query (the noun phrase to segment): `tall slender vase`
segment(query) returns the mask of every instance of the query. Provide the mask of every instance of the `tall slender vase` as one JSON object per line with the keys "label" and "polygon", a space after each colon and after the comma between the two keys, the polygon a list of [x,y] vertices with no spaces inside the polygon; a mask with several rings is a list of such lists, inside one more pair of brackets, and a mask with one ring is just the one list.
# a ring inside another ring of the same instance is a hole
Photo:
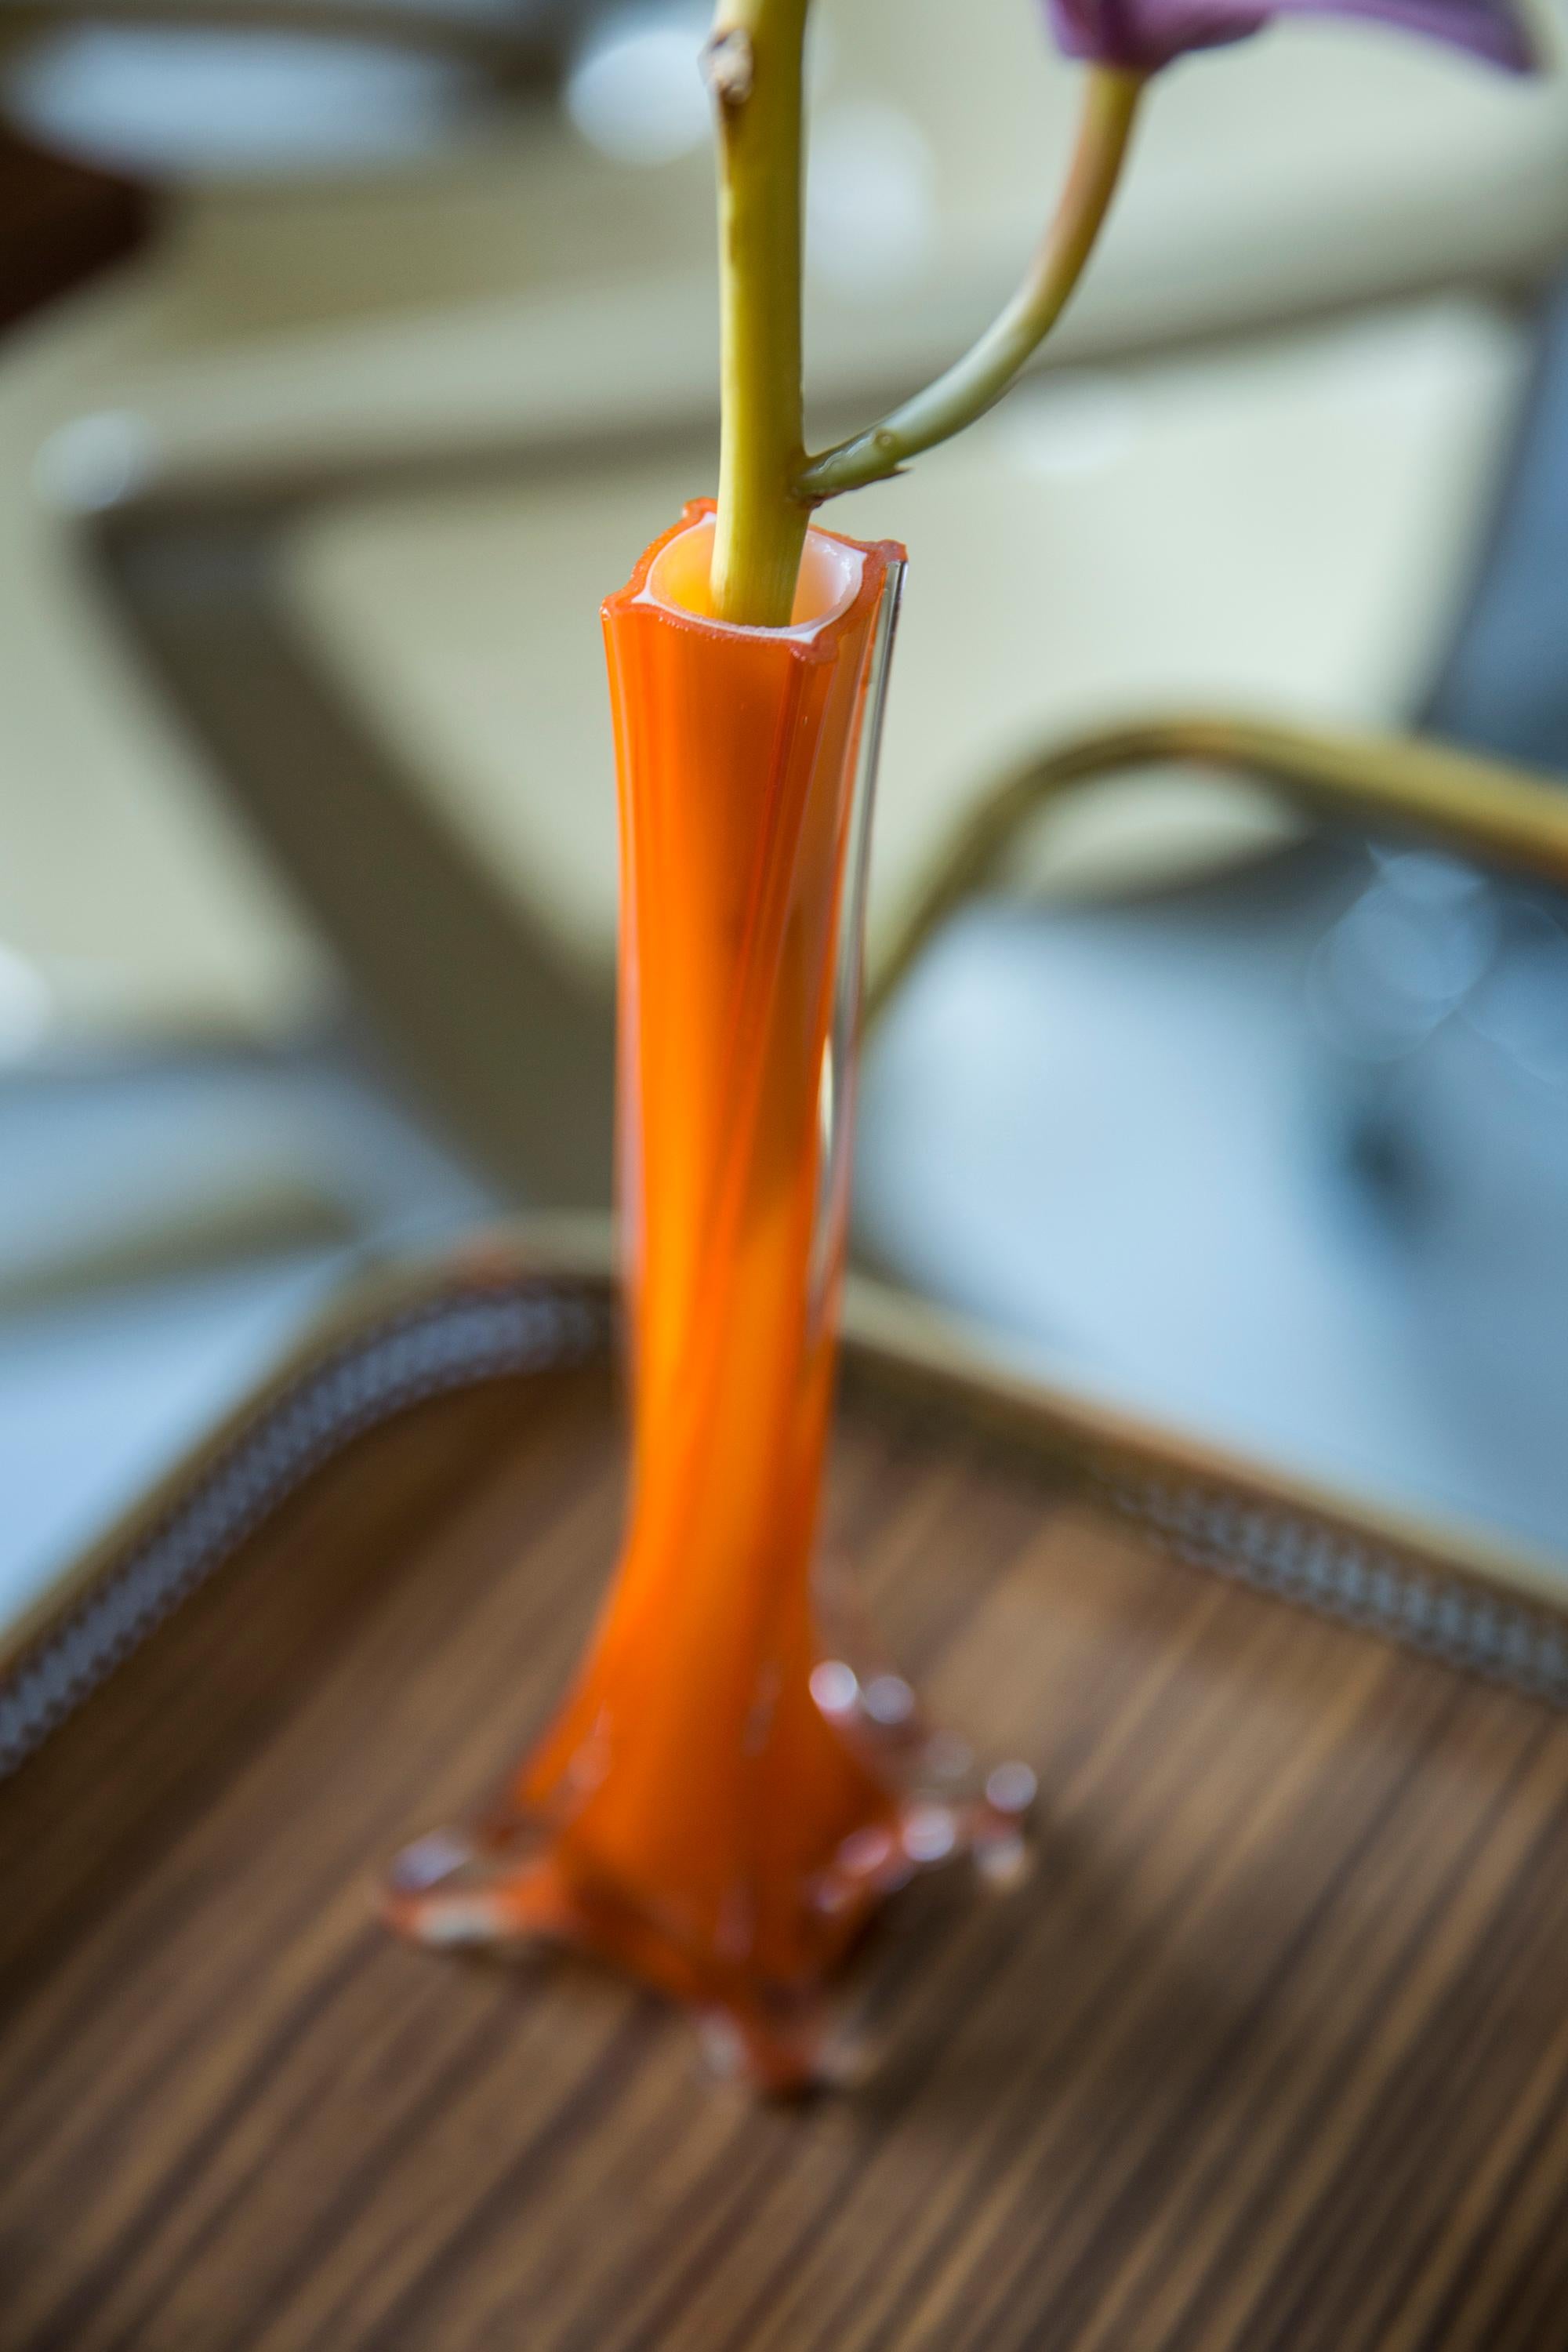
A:
{"label": "tall slender vase", "polygon": [[706,608],[713,510],[703,502],[651,547],[604,613],[616,727],[622,836],[620,1182],[633,1392],[632,1496],[624,1552],[574,1687],[491,1815],[470,1831],[422,1840],[398,1859],[388,1900],[394,1923],[427,1942],[510,1941],[545,1935],[588,1946],[702,2011],[756,2080],[781,2088],[811,2077],[819,2059],[821,1989],[879,1898],[919,1864],[974,1845],[994,1864],[1016,1855],[1022,1790],[939,1797],[921,1783],[921,1744],[889,1676],[877,1706],[821,1628],[811,1573],[844,1260],[869,821],[882,703],[904,560],[901,549],[811,533],[792,626],[763,631],[718,623]]}

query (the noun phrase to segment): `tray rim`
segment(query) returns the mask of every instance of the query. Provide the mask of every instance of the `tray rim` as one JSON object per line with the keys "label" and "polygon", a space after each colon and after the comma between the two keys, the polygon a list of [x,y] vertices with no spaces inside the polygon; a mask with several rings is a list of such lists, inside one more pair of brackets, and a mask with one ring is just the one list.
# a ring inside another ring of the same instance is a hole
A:
{"label": "tray rim", "polygon": [[[917,1409],[938,1410],[1047,1467],[1063,1483],[1137,1520],[1178,1556],[1568,1706],[1568,1564],[1455,1521],[1405,1512],[1289,1473],[1079,1394],[1011,1360],[1005,1341],[894,1286],[851,1274],[842,1325],[846,1382]],[[456,1247],[405,1255],[351,1276],[239,1403],[225,1413],[0,1634],[0,1705],[78,1627],[138,1556],[305,1384],[407,1320],[473,1298],[538,1296],[583,1311],[580,1333],[539,1360],[540,1370],[613,1352],[616,1287],[613,1221],[598,1213],[552,1213],[513,1218],[481,1229]],[[143,1622],[112,1641],[15,1760],[32,1751],[294,1487],[359,1433],[440,1392],[530,1369],[510,1360],[388,1397],[330,1439],[284,1488]],[[1268,1520],[1368,1563],[1346,1590],[1285,1561],[1275,1570],[1226,1555],[1226,1526],[1267,1527]],[[1436,1618],[1405,1605],[1418,1589],[1441,1604]],[[1531,1632],[1546,1660],[1527,1652]]]}

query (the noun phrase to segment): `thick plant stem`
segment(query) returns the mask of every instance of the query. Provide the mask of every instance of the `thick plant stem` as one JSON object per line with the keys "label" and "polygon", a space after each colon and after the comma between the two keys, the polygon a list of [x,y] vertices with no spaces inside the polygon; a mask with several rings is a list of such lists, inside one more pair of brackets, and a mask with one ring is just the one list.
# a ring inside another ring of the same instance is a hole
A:
{"label": "thick plant stem", "polygon": [[1009,304],[965,355],[930,385],[865,430],[806,463],[796,478],[797,494],[812,504],[892,475],[910,458],[958,433],[1000,399],[1058,319],[1079,278],[1106,216],[1122,166],[1144,81],[1142,76],[1118,68],[1090,68],[1076,153],[1058,211],[1026,277]]}
{"label": "thick plant stem", "polygon": [[804,38],[808,0],[721,0],[706,61],[718,117],[722,360],[722,442],[711,586],[713,614],[722,620],[765,627],[788,625],[810,510],[793,487],[803,460],[801,291]]}

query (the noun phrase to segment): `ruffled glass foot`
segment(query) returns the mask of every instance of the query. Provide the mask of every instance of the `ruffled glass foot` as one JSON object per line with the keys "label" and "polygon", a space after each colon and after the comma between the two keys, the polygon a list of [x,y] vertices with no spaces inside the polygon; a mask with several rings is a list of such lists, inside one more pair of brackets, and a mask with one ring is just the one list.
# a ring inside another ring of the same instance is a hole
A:
{"label": "ruffled glass foot", "polygon": [[[810,1676],[814,1703],[879,1793],[866,1820],[837,1840],[795,1889],[800,1911],[791,1946],[810,1961],[786,1979],[770,1973],[754,1952],[711,1938],[698,1942],[645,1897],[627,1896],[575,1843],[570,1824],[510,1805],[466,1826],[435,1831],[405,1847],[389,1870],[384,1904],[390,1925],[426,1947],[520,1954],[542,1944],[582,1950],[653,1985],[693,2012],[710,2063],[765,2092],[789,2094],[840,2079],[844,2068],[831,1987],[847,1954],[884,1902],[917,1874],[968,1862],[986,1886],[1004,1891],[1016,1885],[1030,1865],[1026,1822],[1036,1793],[1034,1774],[1021,1762],[1000,1763],[981,1778],[965,1742],[922,1726],[910,1685],[887,1672],[862,1681],[846,1663],[825,1660]],[[736,1887],[731,1916],[745,1917],[744,1889]]]}

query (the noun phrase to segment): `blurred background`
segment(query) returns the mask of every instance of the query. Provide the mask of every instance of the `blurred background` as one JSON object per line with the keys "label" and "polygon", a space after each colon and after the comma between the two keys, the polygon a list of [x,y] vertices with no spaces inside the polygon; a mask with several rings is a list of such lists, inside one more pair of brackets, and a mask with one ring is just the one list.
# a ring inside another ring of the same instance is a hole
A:
{"label": "blurred background", "polygon": [[[516,1210],[601,1207],[608,1199],[615,813],[595,608],[649,536],[714,480],[716,330],[700,6],[653,0],[0,0],[0,1618],[16,1612],[251,1384],[355,1268]],[[1568,1557],[1568,911],[1552,893],[1402,845],[1303,832],[1262,794],[1197,775],[1141,774],[1087,794],[931,945],[870,1041],[863,1097],[856,1240],[862,1264],[984,1324],[1001,1346],[1072,1387],[1345,1490]],[[1171,705],[1431,732],[1568,776],[1568,81],[1519,87],[1374,29],[1304,22],[1173,74],[1158,93],[1106,245],[1046,367],[963,443],[834,512],[839,528],[907,539],[913,557],[882,776],[871,950],[884,946],[952,827],[1005,766],[1075,730]],[[1025,0],[819,0],[809,222],[809,347],[816,434],[849,425],[939,367],[1000,303],[1035,236],[1069,136],[1076,92]]]}

